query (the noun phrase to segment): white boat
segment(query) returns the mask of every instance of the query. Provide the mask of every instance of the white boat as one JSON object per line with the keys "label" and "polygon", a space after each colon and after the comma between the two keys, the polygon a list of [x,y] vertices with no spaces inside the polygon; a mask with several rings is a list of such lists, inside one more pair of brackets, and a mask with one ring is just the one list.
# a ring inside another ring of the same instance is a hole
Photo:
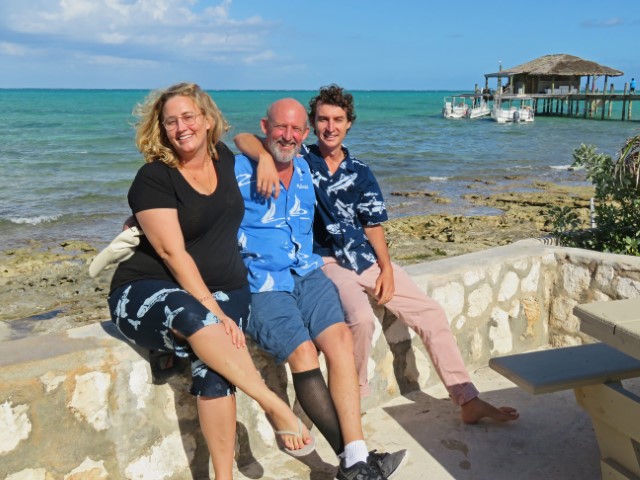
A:
{"label": "white boat", "polygon": [[481,97],[476,97],[476,102],[469,111],[468,118],[472,119],[481,117],[486,116],[490,114],[491,110],[485,100]]}
{"label": "white boat", "polygon": [[455,96],[451,97],[445,97],[444,102],[444,106],[442,112],[443,117],[449,119],[456,119],[465,118],[469,109],[466,99],[462,96]]}
{"label": "white boat", "polygon": [[517,95],[511,95],[507,96],[502,96],[494,98],[493,106],[491,110],[491,118],[499,123],[507,123],[530,122],[534,122],[534,99],[531,97],[525,97]]}
{"label": "white boat", "polygon": [[443,117],[450,119],[468,118],[472,119],[488,115],[490,114],[490,109],[484,99],[481,95],[467,94],[461,94],[456,96],[445,97],[444,102],[444,106],[442,112]]}

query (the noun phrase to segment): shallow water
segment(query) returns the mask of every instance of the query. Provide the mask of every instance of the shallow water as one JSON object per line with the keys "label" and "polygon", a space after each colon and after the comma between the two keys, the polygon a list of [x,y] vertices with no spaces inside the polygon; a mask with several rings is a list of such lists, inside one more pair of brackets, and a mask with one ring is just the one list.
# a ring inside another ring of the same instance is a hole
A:
{"label": "shallow water", "polygon": [[[357,157],[369,163],[382,186],[391,216],[442,212],[470,214],[490,213],[494,210],[476,207],[463,200],[460,195],[495,188],[503,183],[513,183],[514,176],[562,182],[585,183],[582,173],[568,171],[574,149],[582,143],[594,144],[605,153],[614,155],[626,138],[639,132],[638,122],[603,121],[539,117],[531,124],[500,125],[487,118],[472,120],[444,120],[440,114],[444,97],[454,92],[354,92],[358,118],[347,138],[347,145]],[[146,91],[100,90],[0,90],[5,125],[0,131],[0,248],[5,249],[36,239],[46,246],[71,238],[104,245],[120,230],[123,219],[129,215],[125,194],[142,160],[134,145],[132,108],[147,95]],[[233,149],[232,136],[239,131],[258,132],[259,120],[272,100],[288,96],[298,98],[305,106],[314,92],[296,91],[212,91],[212,95],[232,126],[226,141]],[[452,200],[449,204],[442,204],[427,196],[408,197],[394,196],[392,192],[423,192],[435,192]]]}

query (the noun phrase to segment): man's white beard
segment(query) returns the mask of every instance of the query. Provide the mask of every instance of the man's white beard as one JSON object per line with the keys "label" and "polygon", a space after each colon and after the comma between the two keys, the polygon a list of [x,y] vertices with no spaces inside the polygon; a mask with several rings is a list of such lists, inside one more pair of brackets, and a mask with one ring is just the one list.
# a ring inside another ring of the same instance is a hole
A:
{"label": "man's white beard", "polygon": [[296,146],[291,153],[285,153],[281,150],[280,145],[277,141],[268,141],[268,148],[271,154],[275,161],[279,163],[286,164],[291,163],[294,158],[299,154],[300,150],[300,146]]}

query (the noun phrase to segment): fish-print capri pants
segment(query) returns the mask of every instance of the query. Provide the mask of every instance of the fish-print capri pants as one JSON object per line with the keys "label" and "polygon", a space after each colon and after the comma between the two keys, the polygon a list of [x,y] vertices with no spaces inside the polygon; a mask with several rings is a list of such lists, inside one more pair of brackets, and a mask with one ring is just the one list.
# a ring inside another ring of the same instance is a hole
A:
{"label": "fish-print capri pants", "polygon": [[[170,329],[174,329],[187,338],[205,326],[220,323],[218,318],[196,299],[173,281],[143,279],[119,287],[110,294],[108,301],[112,319],[121,333],[132,343],[147,349],[165,352],[171,352],[180,357],[188,357],[191,363],[192,381],[190,392],[194,395],[215,398],[231,395],[235,392],[235,387],[228,380],[211,369],[198,358],[187,343],[176,338]],[[241,329],[246,325],[250,309],[251,296],[248,286],[234,290],[214,292],[214,297],[225,314],[235,321]]]}

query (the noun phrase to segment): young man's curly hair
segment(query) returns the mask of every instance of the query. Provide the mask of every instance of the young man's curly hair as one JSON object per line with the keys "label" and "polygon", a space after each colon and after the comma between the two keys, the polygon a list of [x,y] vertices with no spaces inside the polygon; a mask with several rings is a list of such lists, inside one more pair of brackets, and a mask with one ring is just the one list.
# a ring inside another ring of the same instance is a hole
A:
{"label": "young man's curly hair", "polygon": [[[332,85],[321,87],[318,95],[312,98],[309,103],[309,112],[308,114],[309,120],[312,126],[314,125],[318,102],[329,105],[340,107],[345,110],[347,116],[347,120],[353,124],[356,119],[353,97],[350,93],[345,92],[340,86],[333,84]],[[318,134],[317,133],[314,127],[314,134]]]}

